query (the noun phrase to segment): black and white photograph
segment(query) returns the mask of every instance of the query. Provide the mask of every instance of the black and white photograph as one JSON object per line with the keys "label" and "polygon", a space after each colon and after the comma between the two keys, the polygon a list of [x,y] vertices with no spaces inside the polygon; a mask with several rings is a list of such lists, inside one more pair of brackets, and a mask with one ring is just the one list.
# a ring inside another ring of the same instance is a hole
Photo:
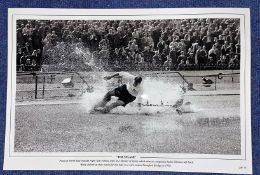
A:
{"label": "black and white photograph", "polygon": [[198,18],[194,19],[160,20],[107,20],[95,21],[73,20],[17,20],[17,53],[16,57],[17,69],[16,106],[15,151],[22,152],[69,152],[73,151],[94,152],[142,152],[177,153],[234,154],[240,154],[240,115],[239,111],[240,59],[240,19],[220,18]]}
{"label": "black and white photograph", "polygon": [[12,21],[12,45],[11,64],[13,73],[11,89],[15,89],[12,96],[13,110],[11,118],[13,140],[11,149],[14,154],[75,153],[96,153],[100,154],[112,153],[118,156],[122,153],[144,154],[173,159],[175,154],[197,156],[201,155],[217,157],[226,156],[245,156],[245,121],[249,120],[243,111],[245,111],[245,58],[246,52],[245,19],[230,15],[213,15],[165,16],[161,18],[156,16],[127,18],[118,16],[109,18],[83,18],[57,17],[47,16],[21,17]]}

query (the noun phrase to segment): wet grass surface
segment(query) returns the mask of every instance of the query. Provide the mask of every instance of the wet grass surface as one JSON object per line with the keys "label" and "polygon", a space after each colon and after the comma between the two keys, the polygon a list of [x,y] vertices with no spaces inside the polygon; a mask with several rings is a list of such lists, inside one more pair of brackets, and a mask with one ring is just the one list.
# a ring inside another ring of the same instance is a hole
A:
{"label": "wet grass surface", "polygon": [[240,154],[240,127],[239,104],[239,96],[230,96],[189,97],[197,111],[193,113],[185,113],[181,116],[174,112],[166,114],[136,115],[116,114],[89,114],[84,111],[82,104],[42,105],[16,106],[15,129],[15,151],[18,152],[130,152],[153,153],[175,153],[218,154]]}

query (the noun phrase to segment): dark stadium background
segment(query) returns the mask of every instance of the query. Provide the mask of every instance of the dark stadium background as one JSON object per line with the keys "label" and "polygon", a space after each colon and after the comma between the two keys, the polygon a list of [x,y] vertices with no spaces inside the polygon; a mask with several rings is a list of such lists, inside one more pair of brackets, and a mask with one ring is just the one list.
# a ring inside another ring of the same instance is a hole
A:
{"label": "dark stadium background", "polygon": [[[1,145],[0,147],[1,157],[0,165],[2,170],[4,154],[5,122],[6,87],[7,81],[7,8],[20,8],[18,7],[26,8],[153,8],[176,8],[191,7],[189,8],[198,7],[231,7],[250,8],[251,12],[251,36],[252,54],[251,58],[252,62],[251,78],[252,84],[252,120],[253,154],[254,174],[260,174],[260,156],[259,149],[260,151],[259,142],[260,144],[259,132],[260,122],[259,124],[260,104],[260,89],[259,91],[260,83],[259,79],[260,69],[260,61],[258,60],[260,56],[260,27],[259,23],[260,15],[259,9],[260,5],[259,1],[244,1],[232,0],[228,1],[218,0],[213,1],[205,0],[169,1],[165,0],[161,1],[140,1],[136,0],[132,1],[112,1],[108,0],[104,1],[88,1],[80,0],[76,1],[70,0],[55,0],[57,1],[50,0],[42,1],[38,0],[34,1],[30,0],[9,0],[0,2],[0,10],[1,14],[0,19],[0,53],[1,57],[0,62],[0,74],[1,72],[0,81],[1,89],[0,93],[1,101],[1,109],[0,107],[1,119],[0,125],[1,131],[1,135],[0,139]],[[191,173],[147,172],[137,172],[95,171],[37,171],[2,171],[1,174],[47,174],[91,174],[140,174],[145,175],[150,174],[193,174]],[[202,173],[193,173],[197,175]]]}
{"label": "dark stadium background", "polygon": [[[87,60],[94,56],[95,65],[107,71],[141,71],[189,70],[240,69],[240,19],[236,18],[192,18],[190,19],[141,20],[102,20],[98,21],[78,20],[18,20],[16,26],[17,45],[16,66],[16,71],[21,72],[40,70],[45,64],[46,66],[57,65],[56,68],[48,71],[62,71],[66,66],[66,70],[87,71],[92,68],[88,66],[84,67],[81,61],[83,56]],[[87,54],[79,55],[82,52]]]}

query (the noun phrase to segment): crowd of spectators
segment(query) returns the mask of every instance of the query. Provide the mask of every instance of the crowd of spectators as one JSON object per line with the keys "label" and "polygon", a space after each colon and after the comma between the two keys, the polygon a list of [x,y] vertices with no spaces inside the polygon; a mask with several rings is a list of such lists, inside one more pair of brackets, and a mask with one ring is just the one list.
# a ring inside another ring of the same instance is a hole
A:
{"label": "crowd of spectators", "polygon": [[[135,70],[186,70],[211,69],[239,69],[240,61],[240,23],[239,19],[204,18],[202,19],[182,19],[160,20],[114,20],[98,21],[76,20],[53,20],[49,21],[43,20],[17,20],[17,68],[23,70],[30,70],[36,67],[40,67],[44,64],[49,65],[63,63],[66,59],[73,63],[74,56],[68,56],[73,51],[71,45],[80,47],[85,51],[87,50],[95,61],[95,64],[103,67],[108,70],[114,69]],[[56,51],[63,44],[63,52],[57,55],[50,54]],[[74,60],[74,62],[81,62],[80,60]]]}

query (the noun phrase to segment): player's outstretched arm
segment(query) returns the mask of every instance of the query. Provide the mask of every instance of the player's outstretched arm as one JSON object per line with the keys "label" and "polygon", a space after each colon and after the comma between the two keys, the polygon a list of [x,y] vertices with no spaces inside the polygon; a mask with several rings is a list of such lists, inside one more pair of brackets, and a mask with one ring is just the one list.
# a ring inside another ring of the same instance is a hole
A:
{"label": "player's outstretched arm", "polygon": [[104,79],[106,80],[110,80],[112,78],[121,76],[118,74],[120,73],[117,73],[109,76],[105,76]]}

